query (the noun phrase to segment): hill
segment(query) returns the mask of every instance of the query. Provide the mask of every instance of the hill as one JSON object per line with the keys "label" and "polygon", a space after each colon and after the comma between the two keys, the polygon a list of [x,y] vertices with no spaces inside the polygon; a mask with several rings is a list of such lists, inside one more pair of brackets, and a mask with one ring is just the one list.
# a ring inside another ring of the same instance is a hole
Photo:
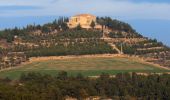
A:
{"label": "hill", "polygon": [[125,54],[131,56],[135,56],[145,60],[146,62],[150,62],[161,65],[161,66],[170,67],[170,49],[162,43],[154,39],[150,39],[141,35],[137,32],[127,23],[113,19],[109,17],[97,17],[95,22],[103,28],[97,29],[92,28],[88,29],[83,29],[80,24],[76,27],[71,29],[67,26],[67,22],[70,20],[66,17],[62,17],[57,20],[53,21],[52,23],[48,23],[43,25],[29,25],[22,29],[14,28],[16,29],[7,29],[0,32],[0,39],[3,40],[3,44],[5,42],[6,46],[2,45],[0,47],[0,68],[2,69],[9,68],[20,65],[23,62],[27,62],[30,57],[58,56],[75,55],[99,54],[116,54],[123,55]]}

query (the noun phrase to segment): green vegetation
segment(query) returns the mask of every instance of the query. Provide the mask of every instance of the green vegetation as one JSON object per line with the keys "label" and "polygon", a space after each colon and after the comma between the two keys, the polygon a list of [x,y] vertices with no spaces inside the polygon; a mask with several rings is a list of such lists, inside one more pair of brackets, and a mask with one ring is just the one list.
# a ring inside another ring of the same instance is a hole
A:
{"label": "green vegetation", "polygon": [[[93,21],[91,24],[92,29],[86,30],[79,25],[74,29],[68,29],[66,22],[68,22],[68,18],[64,17],[60,17],[58,20],[42,25],[29,25],[22,29],[17,28],[11,29],[7,29],[0,31],[0,39],[6,39],[9,44],[12,44],[11,48],[4,49],[0,48],[0,68],[13,68],[8,70],[4,70],[0,72],[0,100],[64,100],[66,96],[77,98],[78,100],[82,100],[91,96],[99,96],[102,98],[111,98],[115,100],[170,100],[170,75],[162,74],[164,75],[149,75],[150,72],[169,72],[169,70],[159,68],[154,65],[139,61],[137,59],[127,58],[101,57],[92,57],[63,59],[42,61],[33,62],[28,64],[15,67],[13,66],[20,64],[22,60],[26,61],[27,57],[53,56],[66,55],[74,55],[97,54],[113,54],[117,53],[108,43],[101,39],[103,30],[94,30],[95,24]],[[124,54],[147,56],[146,57],[160,58],[157,62],[168,65],[168,62],[164,62],[170,57],[169,48],[156,40],[148,39],[146,41],[138,42],[139,41],[123,43],[120,41],[114,43],[120,50],[122,45]],[[131,38],[143,38],[143,36],[139,34],[127,23],[112,19],[108,17],[97,18],[97,23],[113,31],[107,35],[111,38],[126,38],[127,40]],[[135,72],[145,72],[148,76],[137,75]],[[19,41],[21,44],[13,44],[14,40]],[[101,76],[98,78],[93,77],[89,78],[85,76]],[[115,78],[110,78],[109,75],[115,75]],[[14,56],[12,52],[16,52]],[[132,71],[134,73],[127,74]]]}
{"label": "green vegetation", "polygon": [[95,26],[95,22],[93,21],[92,21],[90,27],[91,25],[91,27],[93,30]]}
{"label": "green vegetation", "polygon": [[[0,67],[4,69],[18,64],[18,58],[14,62],[14,57],[18,56],[17,54],[13,57],[8,57],[5,62],[5,57],[9,54],[13,52],[23,52],[24,55],[26,55],[26,58],[33,57],[53,56],[68,55],[75,55],[98,54],[115,54],[119,53],[110,46],[116,45],[120,51],[122,44],[124,54],[132,55],[136,55],[144,57],[152,57],[160,60],[154,62],[162,65],[163,66],[169,66],[169,62],[165,58],[169,59],[169,54],[168,56],[169,49],[160,42],[156,40],[147,39],[142,36],[135,31],[129,24],[116,20],[114,20],[109,17],[103,17],[97,18],[97,24],[102,25],[103,29],[107,27],[111,32],[108,34],[106,34],[106,37],[114,38],[116,41],[111,42],[101,39],[103,30],[93,29],[96,23],[92,22],[90,26],[93,28],[88,30],[82,29],[79,24],[76,29],[69,29],[67,26],[68,18],[62,17],[57,20],[53,21],[53,22],[42,25],[29,25],[22,29],[17,28],[0,31],[0,39],[7,39],[7,41],[13,43],[9,43],[9,48],[5,50],[0,50],[0,61]],[[131,68],[129,70],[137,70],[139,69]],[[141,39],[138,42],[138,38]],[[23,59],[21,56],[19,59]],[[109,70],[114,70],[113,68]],[[127,39],[126,40],[121,39]],[[149,61],[152,62],[154,61]]]}
{"label": "green vegetation", "polygon": [[[112,49],[112,47],[105,42],[103,40],[99,39],[102,35],[103,34],[99,31],[95,30],[88,30],[80,29],[82,30],[73,29],[72,30],[62,31],[57,34],[58,35],[50,36],[34,36],[31,40],[30,38],[24,39],[24,41],[33,43],[39,46],[37,47],[30,47],[32,48],[22,45],[15,45],[12,49],[13,52],[25,52],[28,58],[29,57],[48,56],[52,56],[67,55],[77,55],[94,54],[113,53],[117,53],[117,51]],[[44,42],[42,44],[42,41],[46,41]]]}
{"label": "green vegetation", "polygon": [[125,54],[136,55],[142,55],[150,53],[155,53],[164,52],[169,50],[169,48],[164,45],[162,44],[164,43],[159,42],[155,39],[150,39],[136,43],[125,43],[127,42],[123,43],[118,43],[120,42],[116,43],[116,44],[119,49],[121,49],[121,45],[122,45],[123,51]]}
{"label": "green vegetation", "polygon": [[135,73],[130,74],[126,73],[122,74],[122,73],[116,75],[115,78],[110,78],[108,74],[104,73],[102,75],[101,73],[99,78],[95,78],[93,79],[85,77],[81,74],[78,74],[74,77],[70,76],[69,77],[67,72],[62,71],[62,72],[57,73],[59,74],[53,77],[49,75],[43,75],[39,73],[34,73],[22,74],[20,78],[16,81],[13,81],[7,78],[3,79],[0,80],[0,91],[1,95],[0,99],[5,100],[65,100],[67,96],[68,97],[77,98],[78,100],[82,100],[90,97],[91,96],[98,96],[101,98],[110,98],[114,100],[133,100],[131,99],[138,100],[169,100],[170,98],[169,91],[170,93],[170,75],[165,74],[161,75],[154,75],[144,76],[138,75]]}
{"label": "green vegetation", "polygon": [[106,26],[111,29],[114,30],[122,32],[126,32],[130,34],[128,35],[134,35],[138,37],[144,37],[138,33],[127,23],[114,19],[113,19],[109,17],[98,17],[97,19],[97,23],[98,23],[103,26]]}
{"label": "green vegetation", "polygon": [[0,73],[0,77],[18,78],[22,73],[34,72],[38,72],[47,74],[54,75],[55,76],[58,72],[63,70],[68,71],[68,74],[72,76],[73,74],[73,76],[79,73],[83,74],[85,76],[94,76],[99,75],[104,72],[110,74],[116,74],[122,72],[166,72],[166,70],[156,67],[153,65],[146,64],[139,61],[133,59],[123,58],[117,58],[111,57],[107,58],[100,57],[102,58],[95,58],[91,57],[93,58],[74,58],[70,59],[52,60],[44,61],[34,62],[30,64],[24,65],[21,66],[23,67],[19,67],[8,71],[3,71]]}
{"label": "green vegetation", "polygon": [[97,30],[87,30],[79,28],[80,29],[75,29],[69,30],[62,32],[61,32],[55,37],[61,38],[59,39],[66,38],[70,38],[68,39],[77,38],[101,38],[102,36],[102,32]]}
{"label": "green vegetation", "polygon": [[92,54],[96,54],[113,53],[117,53],[116,51],[111,48],[108,44],[102,41],[90,41],[81,43],[77,42],[74,42],[74,44],[69,43],[65,45],[63,44],[59,44],[55,46],[46,47],[42,47],[28,51],[26,51],[27,56],[30,57],[48,56],[52,56],[69,55],[79,55]]}
{"label": "green vegetation", "polygon": [[[13,29],[7,29],[0,31],[0,39],[7,39],[9,43],[10,42],[14,41],[14,37],[15,35],[21,37],[25,40],[35,39],[36,42],[36,36],[33,36],[29,33],[32,33],[38,30],[39,30],[43,33],[41,35],[44,37],[50,34],[47,34],[53,32],[56,30],[59,32],[68,33],[70,34],[64,34],[67,38],[68,36],[72,38],[72,35],[74,38],[77,34],[80,39],[81,38],[87,37],[85,38],[92,36],[89,34],[83,35],[82,37],[80,36],[84,33],[83,31],[81,35],[78,34],[80,32],[76,32],[76,33],[69,29],[68,28],[66,23],[68,22],[68,18],[66,17],[61,17],[58,19],[53,21],[53,22],[42,25],[29,25],[26,27],[22,29],[17,28],[17,27]],[[106,26],[114,30],[116,30],[120,32],[125,32],[129,33],[130,36],[133,35],[140,37],[142,36],[140,35],[128,24],[117,20],[113,20],[109,17],[103,17],[99,18],[98,16],[97,21],[97,23],[103,25],[101,26]],[[93,27],[94,29],[95,24],[93,21],[91,24],[92,29]],[[81,26],[78,27],[80,28],[75,28],[76,31],[81,30]],[[103,35],[100,35],[96,37],[100,37]],[[102,32],[98,32],[99,34]],[[94,32],[90,32],[92,33]],[[95,34],[91,34],[93,35]]]}
{"label": "green vegetation", "polygon": [[29,33],[35,32],[33,31],[41,30],[43,34],[47,34],[49,32],[53,32],[55,30],[64,30],[64,31],[68,30],[67,24],[65,23],[69,20],[68,19],[67,17],[61,17],[57,20],[55,20],[51,23],[48,23],[41,26],[42,25],[27,25],[29,26],[22,28],[24,29],[20,29],[16,27],[13,29],[7,29],[0,31],[0,39],[7,39],[8,42],[10,42],[14,41],[14,37],[15,35],[23,38],[24,40],[35,39],[34,37],[36,36],[33,36]]}

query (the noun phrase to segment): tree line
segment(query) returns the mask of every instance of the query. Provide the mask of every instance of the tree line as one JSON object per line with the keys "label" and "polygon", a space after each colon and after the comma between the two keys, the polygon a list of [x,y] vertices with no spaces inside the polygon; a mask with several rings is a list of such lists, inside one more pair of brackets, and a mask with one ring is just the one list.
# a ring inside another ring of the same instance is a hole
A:
{"label": "tree line", "polygon": [[45,74],[36,73],[32,73],[22,74],[19,80],[11,80],[7,78],[3,79],[0,80],[0,99],[3,100],[64,100],[67,96],[71,97],[76,98],[79,100],[82,100],[86,98],[91,96],[95,96],[106,97],[118,100],[130,100],[134,99],[141,100],[169,100],[170,98],[170,75],[165,74],[161,75],[157,75],[155,74],[147,76],[138,75],[135,73],[127,74],[129,73],[121,73],[116,75],[115,78],[110,78],[108,74],[105,73],[101,74],[99,78],[93,79],[84,76],[80,74],[76,76],[68,76],[67,72],[61,71],[63,72],[59,72],[57,76],[43,75]]}
{"label": "tree line", "polygon": [[14,36],[18,36],[24,38],[28,38],[30,37],[30,33],[31,33],[37,30],[41,30],[42,32],[46,34],[46,33],[51,32],[55,30],[64,30],[64,31],[68,29],[68,27],[66,23],[67,21],[68,23],[68,17],[59,17],[58,19],[54,20],[55,21],[42,25],[37,24],[39,25],[32,24],[34,25],[27,25],[26,27],[20,28],[16,27],[12,29],[5,29],[1,31],[0,32],[0,39],[7,39],[8,42],[10,42],[14,41]]}
{"label": "tree line", "polygon": [[113,50],[106,42],[102,41],[86,41],[81,43],[77,42],[71,42],[64,44],[62,43],[55,46],[55,45],[48,47],[41,47],[37,48],[27,51],[25,51],[26,55],[29,57],[47,56],[53,56],[70,55],[79,55],[92,54],[96,54],[113,53],[117,53],[117,51]]}

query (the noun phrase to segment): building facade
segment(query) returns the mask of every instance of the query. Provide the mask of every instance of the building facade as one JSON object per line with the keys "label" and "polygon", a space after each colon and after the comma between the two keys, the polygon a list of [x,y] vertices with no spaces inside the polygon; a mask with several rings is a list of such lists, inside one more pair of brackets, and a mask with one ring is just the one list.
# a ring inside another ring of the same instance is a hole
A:
{"label": "building facade", "polygon": [[96,16],[89,14],[80,14],[75,16],[74,16],[70,18],[68,23],[67,24],[69,28],[74,28],[78,26],[80,24],[82,28],[89,29],[91,28],[91,25],[92,21],[95,22],[95,27],[93,28],[99,28],[100,30],[101,26],[96,23]]}

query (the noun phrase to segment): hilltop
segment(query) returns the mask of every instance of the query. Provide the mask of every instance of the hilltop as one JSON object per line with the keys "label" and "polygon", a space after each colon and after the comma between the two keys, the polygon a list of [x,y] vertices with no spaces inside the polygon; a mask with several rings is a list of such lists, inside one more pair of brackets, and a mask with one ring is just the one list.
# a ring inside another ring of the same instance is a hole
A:
{"label": "hilltop", "polygon": [[[88,15],[83,15],[84,19],[80,23],[76,18],[82,17],[81,15],[77,15],[72,18],[62,17],[58,19],[53,21],[53,22],[42,25],[29,25],[22,29],[17,28],[11,29],[6,29],[0,32],[0,65],[1,69],[17,66],[23,62],[27,62],[30,57],[58,56],[73,55],[101,54],[113,54],[133,56],[138,57],[145,60],[145,61],[154,63],[166,67],[170,67],[170,49],[162,43],[157,41],[156,39],[150,39],[141,35],[132,28],[129,24],[115,19],[111,19],[110,17],[93,17],[95,16],[88,17]],[[83,22],[87,17],[89,18],[89,22],[87,19],[88,24]],[[76,23],[72,22],[74,19]],[[72,26],[68,26],[72,24]]]}

